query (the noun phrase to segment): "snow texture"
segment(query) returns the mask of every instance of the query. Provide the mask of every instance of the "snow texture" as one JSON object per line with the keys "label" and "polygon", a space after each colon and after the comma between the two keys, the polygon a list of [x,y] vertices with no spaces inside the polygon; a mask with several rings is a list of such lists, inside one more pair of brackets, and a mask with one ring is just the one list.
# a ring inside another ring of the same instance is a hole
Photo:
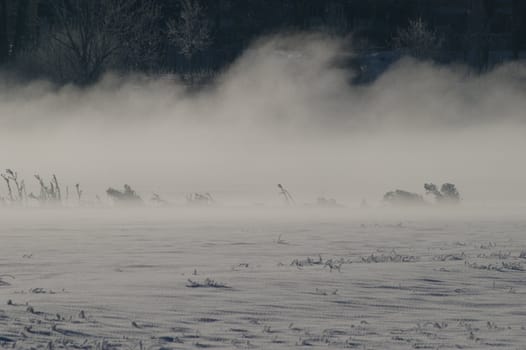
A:
{"label": "snow texture", "polygon": [[[526,342],[526,235],[526,221],[518,219],[384,219],[301,215],[277,215],[273,218],[211,215],[206,219],[174,213],[167,215],[140,215],[102,210],[96,213],[79,211],[63,217],[51,211],[19,214],[2,220],[0,241],[0,347],[22,349],[192,349],[196,348],[249,349],[329,348],[388,349],[428,348],[433,349],[521,349]],[[28,214],[32,220],[18,220]]]}

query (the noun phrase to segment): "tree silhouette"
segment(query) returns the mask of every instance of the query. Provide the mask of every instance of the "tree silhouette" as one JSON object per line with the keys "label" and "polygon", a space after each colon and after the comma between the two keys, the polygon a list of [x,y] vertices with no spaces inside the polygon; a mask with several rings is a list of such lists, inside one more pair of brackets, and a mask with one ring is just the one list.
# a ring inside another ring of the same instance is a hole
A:
{"label": "tree silhouette", "polygon": [[204,14],[202,7],[197,0],[183,0],[181,12],[178,19],[173,19],[168,22],[168,35],[169,39],[188,60],[191,60],[194,54],[207,48],[211,43],[209,23]]}
{"label": "tree silhouette", "polygon": [[[63,62],[69,66],[73,81],[82,84],[86,84],[97,80],[110,61],[118,61],[132,52],[137,55],[132,49],[159,39],[153,29],[159,14],[159,7],[154,0],[57,0],[52,3],[53,13],[56,21],[55,26],[51,32],[51,39],[61,49],[58,53],[64,55]],[[135,60],[140,60],[144,57],[136,57]]]}

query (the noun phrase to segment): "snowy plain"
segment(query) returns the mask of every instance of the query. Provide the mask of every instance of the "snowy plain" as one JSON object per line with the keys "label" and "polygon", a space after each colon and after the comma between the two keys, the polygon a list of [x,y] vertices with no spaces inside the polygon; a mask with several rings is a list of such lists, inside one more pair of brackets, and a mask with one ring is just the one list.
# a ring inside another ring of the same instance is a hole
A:
{"label": "snowy plain", "polygon": [[504,216],[473,211],[436,213],[430,208],[416,214],[412,209],[395,213],[385,209],[357,210],[345,209],[322,210],[313,208],[268,210],[207,208],[203,209],[149,208],[143,209],[81,209],[5,211],[1,213],[0,241],[0,347],[23,349],[191,349],[195,348],[250,349],[311,348],[403,349],[414,348],[445,349],[524,349],[526,345],[526,220],[518,212]]}

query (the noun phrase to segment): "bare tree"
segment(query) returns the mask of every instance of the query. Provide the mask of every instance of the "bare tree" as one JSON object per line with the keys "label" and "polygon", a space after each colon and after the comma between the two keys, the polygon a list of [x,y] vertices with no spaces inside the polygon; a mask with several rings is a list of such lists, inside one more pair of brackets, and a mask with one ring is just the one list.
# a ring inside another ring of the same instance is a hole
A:
{"label": "bare tree", "polygon": [[204,14],[203,8],[197,0],[182,0],[182,8],[178,19],[173,19],[168,22],[168,38],[189,61],[194,54],[207,48],[211,43],[209,23]]}
{"label": "bare tree", "polygon": [[113,63],[125,60],[130,64],[139,63],[149,57],[155,50],[144,51],[136,48],[147,47],[161,40],[155,30],[155,25],[159,15],[159,6],[155,0],[57,0],[52,3],[54,16],[56,22],[50,32],[51,41],[57,44],[54,50],[63,56],[62,61],[68,65],[72,75],[71,79],[80,84],[86,84],[94,81]]}
{"label": "bare tree", "polygon": [[436,57],[442,47],[445,39],[434,30],[430,29],[426,23],[420,18],[417,19],[409,21],[409,25],[405,28],[397,30],[397,34],[393,37],[392,42],[394,48],[400,50],[405,54],[421,59],[428,59]]}

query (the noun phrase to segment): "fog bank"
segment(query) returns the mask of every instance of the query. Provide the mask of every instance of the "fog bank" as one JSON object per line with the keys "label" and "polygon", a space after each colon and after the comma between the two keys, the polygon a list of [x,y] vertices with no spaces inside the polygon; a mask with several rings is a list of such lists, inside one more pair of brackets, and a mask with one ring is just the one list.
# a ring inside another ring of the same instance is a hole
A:
{"label": "fog bank", "polygon": [[[109,75],[96,85],[84,90],[71,86],[57,87],[45,82],[18,84],[6,81],[0,85],[0,168],[15,168],[26,181],[30,192],[39,190],[33,174],[38,173],[46,177],[56,173],[63,184],[81,183],[87,196],[104,195],[105,188],[130,183],[144,198],[155,192],[170,198],[182,198],[186,192],[211,192],[221,201],[235,203],[280,203],[275,184],[284,183],[300,203],[312,202],[319,196],[333,197],[343,203],[357,203],[362,197],[377,203],[386,191],[398,188],[423,193],[423,182],[456,183],[465,203],[520,202],[526,195],[526,189],[521,185],[526,174],[523,152],[525,148],[526,66],[522,64],[507,64],[481,76],[471,74],[465,67],[441,66],[402,58],[372,84],[351,85],[354,73],[345,63],[353,54],[351,44],[314,34],[299,34],[261,39],[250,48],[210,86],[198,92],[189,91],[173,77],[120,77]],[[5,197],[5,188],[1,187],[0,194]]]}

